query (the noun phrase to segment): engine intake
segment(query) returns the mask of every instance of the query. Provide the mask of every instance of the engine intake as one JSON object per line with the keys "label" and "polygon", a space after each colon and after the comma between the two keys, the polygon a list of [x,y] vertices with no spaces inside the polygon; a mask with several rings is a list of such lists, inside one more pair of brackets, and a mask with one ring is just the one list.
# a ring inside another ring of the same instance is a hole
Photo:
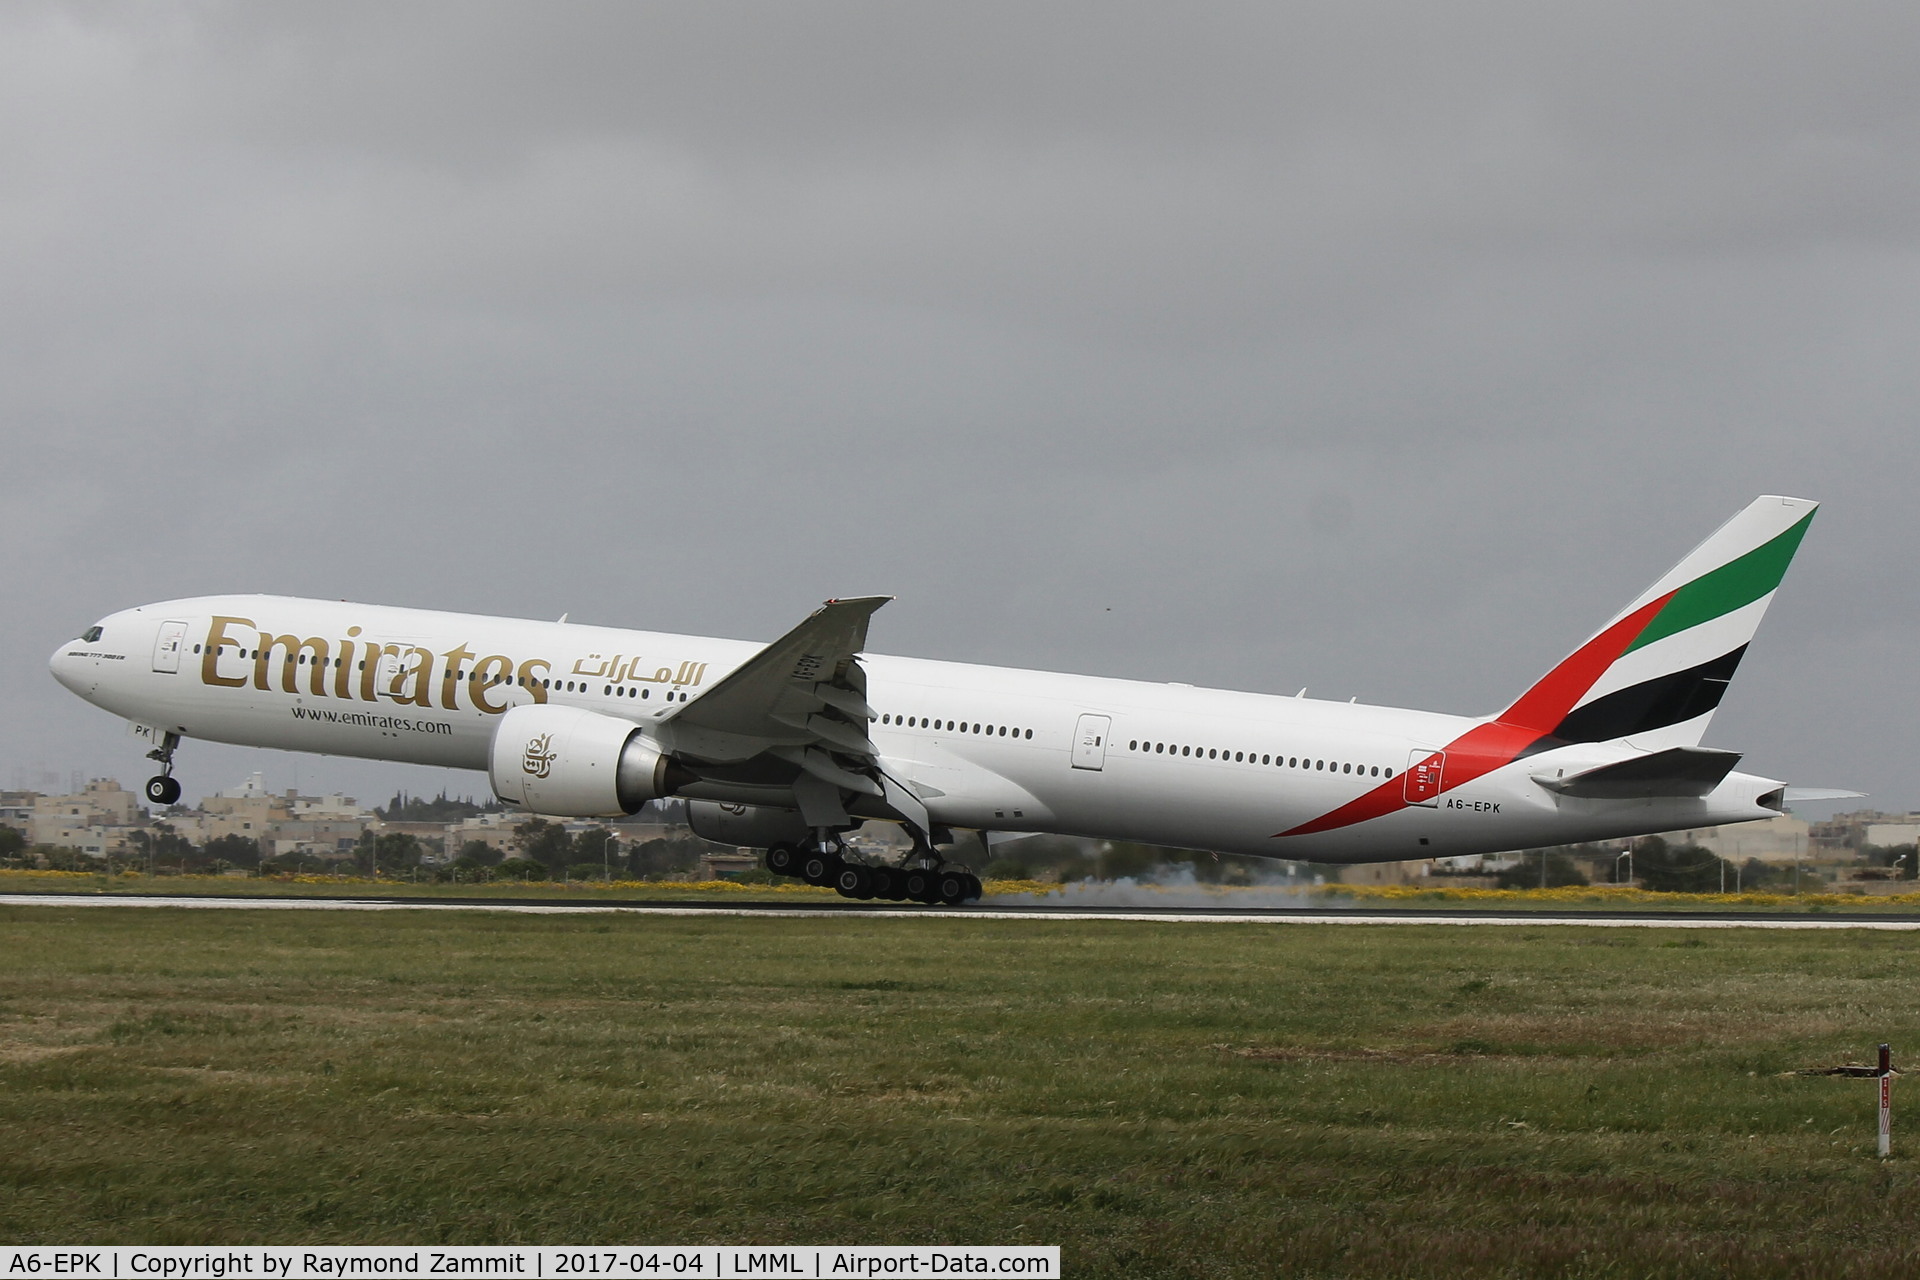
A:
{"label": "engine intake", "polygon": [[572,817],[599,817],[636,813],[647,801],[664,797],[682,780],[672,760],[657,749],[631,721],[576,708],[537,704],[512,707],[503,716],[494,734],[489,759],[490,781],[498,798],[536,813]]}

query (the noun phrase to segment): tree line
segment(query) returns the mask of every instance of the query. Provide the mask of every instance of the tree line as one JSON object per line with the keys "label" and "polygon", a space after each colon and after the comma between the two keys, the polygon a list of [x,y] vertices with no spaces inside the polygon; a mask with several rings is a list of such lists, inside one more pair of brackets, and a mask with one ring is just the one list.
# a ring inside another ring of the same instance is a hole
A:
{"label": "tree line", "polygon": [[507,850],[474,839],[449,852],[443,840],[401,832],[364,831],[353,849],[330,857],[309,852],[277,854],[265,850],[257,839],[239,834],[222,835],[197,845],[163,821],[128,833],[126,849],[103,860],[67,847],[28,844],[20,830],[0,825],[0,866],[78,871],[148,871],[158,874],[217,874],[240,869],[264,875],[345,873],[462,882],[661,878],[693,874],[702,855],[718,847],[692,835],[638,842],[622,839],[617,831],[598,825],[573,833],[562,824],[532,817],[514,827]]}

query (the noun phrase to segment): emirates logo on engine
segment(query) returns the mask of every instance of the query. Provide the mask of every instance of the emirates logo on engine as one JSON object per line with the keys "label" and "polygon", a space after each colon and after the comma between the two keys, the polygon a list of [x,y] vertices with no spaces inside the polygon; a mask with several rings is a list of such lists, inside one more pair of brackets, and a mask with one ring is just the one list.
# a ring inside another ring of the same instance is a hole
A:
{"label": "emirates logo on engine", "polygon": [[550,776],[553,762],[558,756],[551,749],[552,733],[545,733],[537,736],[528,742],[523,754],[522,768],[525,773],[539,779],[544,779]]}

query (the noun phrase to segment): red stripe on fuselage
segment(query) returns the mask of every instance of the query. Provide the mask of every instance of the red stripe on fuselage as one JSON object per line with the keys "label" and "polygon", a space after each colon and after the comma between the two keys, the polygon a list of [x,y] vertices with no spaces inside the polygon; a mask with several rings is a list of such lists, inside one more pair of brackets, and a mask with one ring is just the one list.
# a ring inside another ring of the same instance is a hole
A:
{"label": "red stripe on fuselage", "polygon": [[[1672,598],[1671,591],[1612,624],[1555,667],[1493,721],[1472,728],[1446,746],[1441,792],[1455,789],[1509,763],[1554,729]],[[1313,834],[1351,825],[1407,808],[1404,774],[1325,814],[1281,833],[1272,838]]]}

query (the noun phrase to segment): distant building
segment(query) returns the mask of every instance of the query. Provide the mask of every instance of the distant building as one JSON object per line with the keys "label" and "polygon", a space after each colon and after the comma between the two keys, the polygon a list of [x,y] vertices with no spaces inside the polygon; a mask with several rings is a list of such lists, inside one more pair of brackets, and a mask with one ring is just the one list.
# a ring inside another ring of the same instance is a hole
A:
{"label": "distant building", "polygon": [[295,820],[355,819],[364,820],[370,816],[370,812],[360,807],[355,798],[333,793],[323,797],[298,796],[290,789],[286,794],[289,809]]}
{"label": "distant building", "polygon": [[727,879],[745,872],[755,871],[761,867],[759,851],[749,848],[738,848],[733,850],[716,850],[702,854],[698,861],[696,879],[709,881]]}
{"label": "distant building", "polygon": [[368,825],[363,818],[342,818],[290,819],[269,824],[261,841],[263,850],[275,856],[302,855],[321,857],[334,857],[352,853]]}
{"label": "distant building", "polygon": [[147,816],[136,795],[123,789],[116,780],[95,778],[70,795],[34,797],[23,828],[28,844],[74,849],[100,858],[129,848],[129,835],[147,825]]}
{"label": "distant building", "polygon": [[1858,849],[1864,844],[1880,842],[1871,838],[1870,827],[1890,824],[1907,825],[1920,824],[1920,813],[1889,813],[1872,809],[1837,814],[1823,822],[1813,824],[1810,835],[1810,846],[1816,850],[1837,854]]}
{"label": "distant building", "polygon": [[0,824],[25,832],[32,817],[35,803],[41,796],[38,792],[17,790],[0,792]]}
{"label": "distant building", "polygon": [[284,797],[236,789],[204,798],[200,807],[209,818],[207,838],[214,839],[235,835],[256,840],[267,839],[270,827],[291,820],[291,811]]}
{"label": "distant building", "polygon": [[355,799],[335,793],[324,797],[301,796],[295,788],[277,794],[266,789],[261,773],[255,773],[242,783],[202,799],[199,817],[170,819],[178,832],[199,844],[231,834],[259,841],[263,852],[276,856],[298,855],[338,856],[351,851],[376,817],[360,807]]}
{"label": "distant building", "polygon": [[1790,814],[1782,814],[1770,819],[1664,833],[1662,838],[1672,845],[1697,845],[1728,861],[1743,862],[1752,859],[1773,863],[1787,863],[1808,860],[1812,848],[1809,823]]}
{"label": "distant building", "polygon": [[483,844],[505,856],[514,850],[514,827],[528,819],[522,813],[492,812],[473,815],[445,828],[445,849],[449,857],[457,858],[466,844],[475,842]]}

